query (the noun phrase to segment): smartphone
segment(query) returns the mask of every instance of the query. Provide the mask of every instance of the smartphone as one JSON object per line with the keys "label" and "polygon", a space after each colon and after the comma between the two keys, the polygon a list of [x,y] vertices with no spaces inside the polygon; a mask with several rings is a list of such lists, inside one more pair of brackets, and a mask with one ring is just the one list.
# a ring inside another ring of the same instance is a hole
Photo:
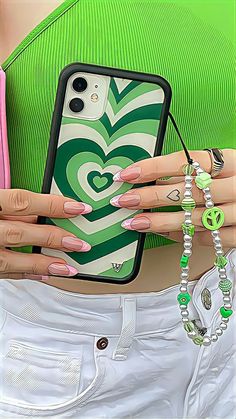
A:
{"label": "smartphone", "polygon": [[6,111],[6,105],[5,101],[6,89],[6,77],[4,72],[0,66],[0,188],[3,189],[10,188],[10,167],[9,158],[8,145],[7,132]]}
{"label": "smartphone", "polygon": [[71,252],[67,253],[47,248],[34,248],[34,251],[47,255],[61,257],[78,270],[79,274],[74,277],[79,279],[122,284],[130,282],[137,276],[141,263],[145,234],[133,231],[128,231],[121,227],[122,221],[143,211],[113,207],[110,203],[110,198],[141,186],[126,183],[113,182],[113,174],[135,162],[161,154],[171,98],[171,89],[169,83],[160,76],[73,62],[61,72],[59,80],[52,122],[49,147],[42,192],[66,196],[90,204],[93,209],[92,213],[69,219],[51,219],[39,216],[38,223],[59,226],[88,242],[92,247],[89,252]]}

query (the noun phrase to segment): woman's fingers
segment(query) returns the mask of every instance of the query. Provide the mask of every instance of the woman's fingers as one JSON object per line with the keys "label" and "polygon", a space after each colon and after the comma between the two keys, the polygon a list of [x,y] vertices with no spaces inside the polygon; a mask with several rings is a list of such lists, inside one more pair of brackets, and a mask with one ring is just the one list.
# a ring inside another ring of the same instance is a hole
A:
{"label": "woman's fingers", "polygon": [[15,216],[36,215],[46,216],[52,218],[70,218],[82,214],[86,214],[92,211],[92,207],[90,205],[70,199],[66,197],[49,194],[40,194],[25,190],[17,189],[5,189],[7,190],[0,189],[0,216],[7,216],[11,215]]}
{"label": "woman's fingers", "polygon": [[[234,247],[236,246],[236,226],[232,226],[230,227],[222,227],[220,230],[220,235],[223,247],[229,248]],[[209,231],[205,230],[204,231],[195,233],[193,239],[193,243],[202,246],[207,246],[212,245],[212,237]],[[177,242],[183,242],[183,234],[182,230],[177,232],[170,232],[167,236],[168,238]]]}
{"label": "woman's fingers", "polygon": [[[124,194],[113,197],[110,202],[113,206],[135,209],[144,209],[174,205],[179,205],[183,199],[185,190],[185,184],[183,182],[171,185],[155,185],[136,188]],[[211,186],[211,192],[213,201],[217,204],[222,203],[228,203],[233,201],[233,191],[236,186],[236,176],[229,178],[213,179]],[[204,197],[202,192],[194,183],[192,188],[193,197],[198,205],[204,204]]]}
{"label": "woman's fingers", "polygon": [[41,255],[36,254],[20,253],[3,249],[1,249],[0,254],[0,278],[6,278],[6,275],[12,272],[15,274],[24,274],[26,271],[28,274],[48,276],[49,275],[66,276],[70,277],[75,275],[79,272],[76,269],[67,264],[63,259]]}
{"label": "woman's fingers", "polygon": [[0,220],[20,221],[24,221],[22,222],[27,223],[33,224],[37,223],[38,216],[18,216],[10,215],[8,216],[2,216],[1,215]]}
{"label": "woman's fingers", "polygon": [[[129,230],[135,230],[143,232],[151,232],[158,233],[176,231],[180,230],[181,226],[184,221],[184,214],[183,210],[178,212],[161,212],[145,213],[139,214],[132,218],[126,220],[122,223],[122,227]],[[230,226],[236,224],[236,203],[231,204],[227,204],[217,206],[222,209],[225,215],[225,219],[224,226]],[[192,213],[192,223],[199,228],[204,228],[202,224],[202,215],[206,208],[196,208]]]}
{"label": "woman's fingers", "polygon": [[[166,176],[183,176],[182,166],[186,163],[186,157],[183,151],[180,151],[163,156],[159,156],[138,162],[119,172],[114,175],[114,181],[133,183],[144,183],[153,181]],[[229,177],[236,174],[236,167],[235,163],[236,157],[236,150],[228,149],[223,150],[225,164],[223,169],[218,177]],[[199,162],[202,168],[204,168],[209,173],[211,169],[211,160],[208,151],[190,151],[190,156],[195,160]]]}
{"label": "woman's fingers", "polygon": [[81,252],[88,251],[92,248],[88,243],[78,238],[74,235],[60,228],[55,226],[33,225],[18,221],[5,221],[0,220],[0,247],[19,247],[29,245],[36,245],[42,247],[52,248],[64,251],[76,251]]}

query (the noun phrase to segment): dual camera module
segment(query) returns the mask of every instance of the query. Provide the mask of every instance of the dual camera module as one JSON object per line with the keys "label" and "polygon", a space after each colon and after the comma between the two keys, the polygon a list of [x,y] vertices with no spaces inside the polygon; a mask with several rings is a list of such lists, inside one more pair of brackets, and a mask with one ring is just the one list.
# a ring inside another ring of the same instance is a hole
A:
{"label": "dual camera module", "polygon": [[[79,78],[75,78],[72,84],[73,90],[78,93],[82,93],[83,92],[87,89],[87,84],[88,86],[86,79],[82,77],[77,77]],[[74,98],[70,101],[69,106],[70,110],[75,113],[77,113],[81,112],[84,108],[84,102],[82,99],[78,98]]]}

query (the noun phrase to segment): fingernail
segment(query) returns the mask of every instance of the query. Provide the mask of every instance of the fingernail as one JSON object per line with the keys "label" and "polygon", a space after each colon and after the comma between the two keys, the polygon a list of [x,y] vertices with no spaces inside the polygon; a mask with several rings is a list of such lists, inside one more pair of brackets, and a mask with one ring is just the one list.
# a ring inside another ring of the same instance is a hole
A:
{"label": "fingernail", "polygon": [[151,224],[149,219],[145,217],[140,217],[136,218],[131,218],[126,220],[122,222],[121,226],[129,230],[144,230],[150,228],[150,226]]}
{"label": "fingernail", "polygon": [[78,270],[71,266],[66,264],[58,263],[54,263],[50,265],[49,264],[48,269],[49,273],[51,274],[65,276],[63,275],[69,276],[73,276],[77,274],[78,272]]}
{"label": "fingernail", "polygon": [[85,252],[90,250],[91,248],[91,246],[86,242],[77,238],[72,237],[68,236],[69,237],[64,237],[62,240],[62,246],[70,250],[79,251],[83,251]]}
{"label": "fingernail", "polygon": [[116,181],[129,181],[137,179],[140,176],[141,172],[141,168],[136,166],[137,167],[132,167],[122,170],[118,172],[113,176],[113,180]]}
{"label": "fingernail", "polygon": [[69,201],[64,204],[64,210],[66,213],[74,215],[79,214],[86,214],[91,212],[92,211],[92,207],[88,204],[77,202],[76,202]]}
{"label": "fingernail", "polygon": [[110,200],[110,202],[113,206],[120,207],[125,206],[123,207],[128,207],[135,206],[139,205],[140,201],[140,196],[136,194],[136,195],[132,193],[126,193],[128,194],[124,194],[118,195],[114,197]]}

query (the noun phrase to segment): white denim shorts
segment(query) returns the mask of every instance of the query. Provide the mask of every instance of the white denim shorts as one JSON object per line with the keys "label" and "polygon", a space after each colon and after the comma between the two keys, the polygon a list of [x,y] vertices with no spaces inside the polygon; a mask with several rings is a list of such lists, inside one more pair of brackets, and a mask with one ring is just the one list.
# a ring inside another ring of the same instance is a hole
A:
{"label": "white denim shorts", "polygon": [[[33,281],[2,280],[0,284],[1,315],[0,320],[1,389],[0,394],[0,418],[38,417],[61,418],[172,418],[236,418],[235,378],[235,314],[231,317],[228,328],[215,344],[208,347],[199,347],[192,343],[183,329],[177,302],[178,285],[157,293],[106,295],[80,295],[67,292]],[[189,305],[190,317],[203,333],[211,334],[220,320],[219,308],[222,304],[222,295],[217,286],[218,280],[217,270],[213,268],[199,280],[190,283],[192,299]],[[228,277],[236,283],[236,248],[228,252],[229,262],[227,266]]]}

